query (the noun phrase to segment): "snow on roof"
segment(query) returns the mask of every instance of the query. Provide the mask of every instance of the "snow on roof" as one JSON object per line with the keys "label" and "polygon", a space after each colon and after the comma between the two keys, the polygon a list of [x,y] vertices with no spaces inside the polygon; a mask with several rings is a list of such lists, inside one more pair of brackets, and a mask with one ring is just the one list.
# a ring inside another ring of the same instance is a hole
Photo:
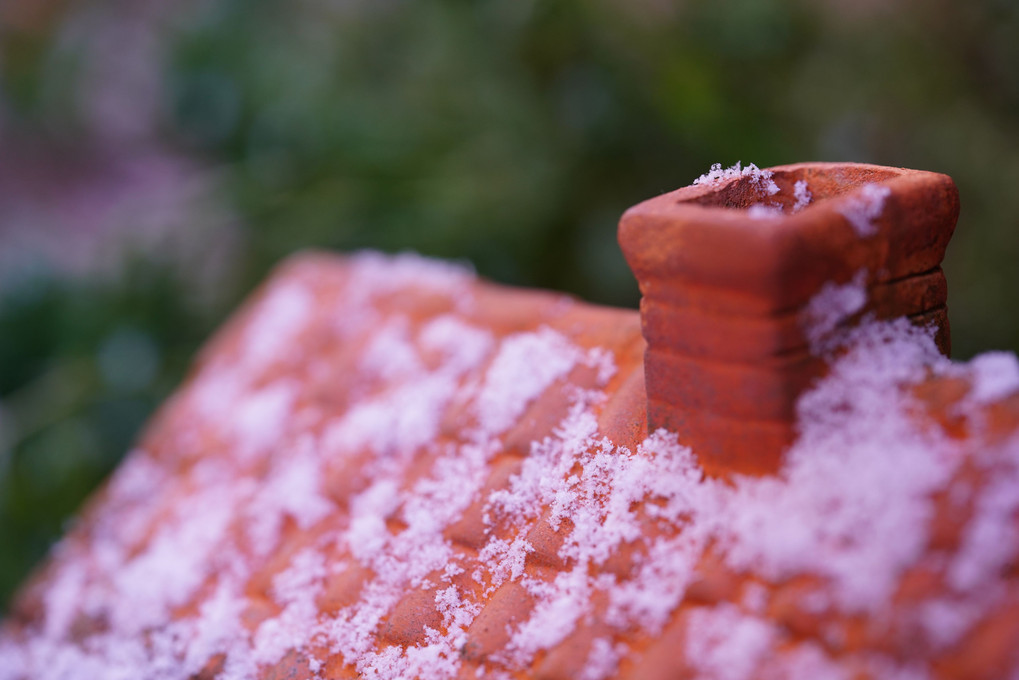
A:
{"label": "snow on roof", "polygon": [[[825,341],[833,360],[828,376],[799,400],[800,435],[777,476],[706,479],[692,451],[663,429],[642,440],[615,425],[643,418],[643,400],[626,397],[641,382],[643,345],[636,312],[593,308],[558,296],[505,291],[476,281],[469,270],[412,256],[364,254],[345,260],[311,256],[289,263],[210,346],[196,372],[171,401],[21,602],[0,634],[0,679],[52,678],[251,679],[286,671],[305,678],[455,678],[459,677],[642,678],[680,668],[702,678],[933,677],[935,667],[973,669],[952,655],[1019,598],[1014,572],[1019,546],[1019,404],[1003,435],[990,438],[989,411],[1019,395],[1019,369],[1012,355],[988,354],[964,366],[940,356],[929,333],[902,320],[867,323]],[[823,292],[813,306],[822,320],[858,310],[857,282]],[[910,387],[962,379],[968,393],[941,414]],[[962,439],[941,428],[939,418],[985,425]],[[1016,655],[1005,654],[988,662],[1019,673]]]}

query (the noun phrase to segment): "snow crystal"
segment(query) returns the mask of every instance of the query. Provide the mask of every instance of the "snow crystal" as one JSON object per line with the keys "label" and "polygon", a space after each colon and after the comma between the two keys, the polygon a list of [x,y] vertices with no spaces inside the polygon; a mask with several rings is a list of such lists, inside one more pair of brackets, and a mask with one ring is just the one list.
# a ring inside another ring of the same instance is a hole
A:
{"label": "snow crystal", "polygon": [[581,358],[580,353],[564,336],[544,326],[537,332],[520,333],[506,338],[501,344],[500,349],[485,376],[485,382],[476,402],[479,422],[484,431],[494,434],[502,433],[518,420],[530,402],[549,387],[554,381],[566,375]]}
{"label": "snow crystal", "polygon": [[921,379],[925,371],[944,362],[930,336],[903,319],[895,323],[872,323],[853,330],[846,354],[831,367],[830,375],[799,401],[801,436],[787,454],[787,464],[780,477],[739,480],[732,491],[721,487],[722,500],[717,518],[728,546],[727,559],[735,568],[753,565],[760,572],[775,579],[802,572],[823,574],[832,580],[834,598],[844,609],[875,609],[888,600],[903,568],[919,555],[925,544],[925,528],[932,514],[929,495],[946,484],[954,469],[952,454],[947,445],[919,428],[908,415],[908,406],[895,385]]}
{"label": "snow crystal", "polygon": [[809,188],[806,180],[797,180],[794,185],[794,197],[796,201],[792,208],[792,212],[799,212],[810,204],[812,200],[812,194]]}
{"label": "snow crystal", "polygon": [[402,452],[411,453],[436,439],[441,417],[447,405],[457,392],[460,378],[464,373],[477,367],[487,356],[492,345],[491,334],[461,323],[438,319],[421,329],[419,336],[425,349],[439,352],[441,363],[433,370],[428,371],[402,321],[398,320],[382,326],[378,333],[386,338],[381,347],[369,351],[382,362],[386,353],[401,356],[401,367],[398,375],[391,370],[386,372],[371,361],[363,362],[362,369],[376,375],[382,370],[392,386],[377,394],[364,398],[329,427],[325,437],[327,450],[355,452],[369,447],[384,453]]}
{"label": "snow crystal", "polygon": [[296,397],[296,386],[286,381],[279,381],[253,393],[245,394],[230,403],[229,408],[234,409],[234,415],[227,428],[237,440],[236,455],[243,459],[250,460],[260,455],[264,455],[283,435],[291,416],[293,403]]}
{"label": "snow crystal", "polygon": [[247,533],[257,554],[264,555],[276,548],[284,519],[289,516],[301,529],[308,529],[331,513],[335,506],[323,493],[321,486],[322,466],[315,442],[308,437],[303,437],[284,449],[287,456],[274,460],[271,472],[261,484],[249,505],[250,510],[247,514]]}
{"label": "snow crystal", "polygon": [[850,282],[840,285],[829,281],[813,296],[804,309],[802,323],[807,339],[814,354],[821,354],[826,348],[826,342],[830,341],[832,331],[836,329],[841,322],[860,311],[866,304],[868,299],[866,285],[867,271],[864,269],[857,272]]}
{"label": "snow crystal", "polygon": [[695,567],[705,547],[705,536],[694,531],[689,531],[670,538],[658,538],[652,543],[633,578],[614,585],[609,591],[610,603],[607,619],[618,628],[635,625],[654,634],[660,631],[682,599],[693,577]]}
{"label": "snow crystal", "polygon": [[462,599],[459,590],[454,586],[449,586],[448,588],[438,591],[435,598],[437,610],[443,617],[443,625],[447,630],[455,628],[464,631],[482,609],[480,603]]}
{"label": "snow crystal", "polygon": [[[113,584],[120,599],[117,606],[111,611],[112,625],[124,635],[136,635],[146,627],[167,621],[171,608],[185,603],[199,586],[211,570],[211,555],[224,544],[224,537],[235,511],[231,496],[218,486],[211,486],[191,496],[177,509],[176,516],[166,521],[144,551],[122,566],[113,578]],[[202,521],[193,521],[198,516]]]}
{"label": "snow crystal", "polygon": [[383,478],[376,481],[367,489],[351,500],[351,523],[347,533],[349,542],[356,557],[363,563],[369,563],[374,556],[380,553],[388,533],[385,526],[385,518],[391,515],[400,503],[399,489],[394,479]]}
{"label": "snow crystal", "polygon": [[114,502],[129,502],[150,498],[167,479],[167,471],[145,450],[133,450],[128,453],[124,461],[111,478],[109,494]]}
{"label": "snow crystal", "polygon": [[358,666],[359,677],[371,679],[386,680],[401,678],[454,678],[460,665],[460,651],[441,641],[437,641],[429,644],[404,647],[394,646],[385,648],[382,652],[369,654],[368,662]]}
{"label": "snow crystal", "polygon": [[361,369],[366,375],[394,382],[421,374],[423,367],[418,351],[412,343],[409,320],[403,316],[398,316],[376,329],[370,341],[361,356]]}
{"label": "snow crystal", "polygon": [[983,587],[1013,561],[1019,548],[1019,530],[1014,521],[1019,514],[1019,445],[1006,465],[999,467],[975,502],[972,518],[965,529],[959,549],[947,572],[947,582],[958,591],[973,591]]}
{"label": "snow crystal", "polygon": [[[851,673],[842,666],[838,665],[827,656],[820,646],[808,640],[788,649],[784,649],[782,655],[777,658],[772,658],[770,666],[775,669],[774,673],[769,673],[767,677],[783,678],[787,680],[849,680],[858,676]],[[889,680],[893,677],[890,672],[878,673],[870,677]],[[908,680],[904,676],[898,680]]]}
{"label": "snow crystal", "polygon": [[766,204],[758,203],[750,206],[747,210],[747,216],[752,219],[767,219],[775,217],[781,217],[784,213],[781,205],[775,204]]}
{"label": "snow crystal", "polygon": [[1014,354],[1006,352],[989,352],[980,355],[971,360],[967,365],[971,373],[973,384],[967,399],[979,404],[987,404],[1001,399],[1019,391],[1019,361]]}
{"label": "snow crystal", "polygon": [[274,664],[281,660],[289,650],[301,648],[318,617],[318,610],[315,599],[321,589],[327,570],[323,555],[311,548],[296,554],[288,567],[273,578],[271,592],[275,601],[284,608],[278,616],[264,620],[255,633],[252,655],[253,660],[259,664]]}
{"label": "snow crystal", "polygon": [[453,374],[459,375],[481,364],[490,352],[494,342],[491,333],[465,323],[453,316],[444,315],[428,323],[422,330],[419,336],[422,348],[426,351],[435,352],[441,355],[444,363]]}
{"label": "snow crystal", "polygon": [[519,579],[523,574],[527,554],[534,551],[533,546],[522,536],[518,536],[511,541],[497,538],[490,539],[479,554],[479,559],[488,566],[490,575],[491,583],[489,590],[493,590],[506,581]]}
{"label": "snow crystal", "polygon": [[28,677],[28,667],[23,649],[15,645],[14,641],[0,633],[0,659],[4,659],[4,663],[0,665],[0,680],[21,680]]}
{"label": "snow crystal", "polygon": [[884,208],[884,203],[891,192],[889,187],[871,183],[866,183],[854,192],[843,198],[838,210],[849,222],[853,228],[860,237],[872,236],[878,230],[873,221],[880,217]]}
{"label": "snow crystal", "polygon": [[514,631],[508,646],[508,656],[516,661],[516,665],[523,666],[529,662],[537,651],[554,647],[573,631],[578,621],[590,608],[591,585],[586,569],[574,569],[556,575],[551,584],[533,578],[525,581],[525,586],[536,598],[537,604],[529,617]]}
{"label": "snow crystal", "polygon": [[86,574],[81,565],[72,563],[64,565],[60,570],[44,595],[45,613],[45,635],[53,639],[59,639],[65,636],[78,610],[85,581]]}
{"label": "snow crystal", "polygon": [[377,252],[367,251],[357,254],[351,261],[351,281],[348,285],[349,294],[353,296],[360,294],[372,298],[398,292],[402,290],[430,290],[447,296],[469,306],[469,289],[474,280],[474,272],[468,263],[457,263],[431,259],[407,252],[394,255],[387,255]]}
{"label": "snow crystal", "polygon": [[776,635],[773,624],[755,617],[743,614],[733,605],[723,604],[713,608],[696,608],[691,610],[686,629],[687,633],[685,647],[686,661],[700,672],[703,676],[712,680],[748,680],[754,677],[762,662],[770,654]]}
{"label": "snow crystal", "polygon": [[745,587],[742,598],[742,604],[749,612],[758,614],[763,612],[768,600],[768,591],[761,583],[751,582]]}
{"label": "snow crystal", "polygon": [[579,675],[579,680],[604,680],[613,676],[616,672],[621,658],[625,655],[626,649],[625,645],[614,645],[610,639],[600,637],[593,640],[586,662]]}
{"label": "snow crystal", "polygon": [[213,595],[201,605],[192,633],[187,640],[187,646],[183,665],[189,677],[198,674],[207,662],[225,649],[229,649],[241,642],[244,631],[241,621],[243,610],[243,601],[234,585],[227,580],[219,583]]}
{"label": "snow crystal", "polygon": [[984,609],[969,601],[950,600],[946,598],[940,598],[925,602],[920,605],[918,613],[923,629],[935,647],[944,649],[956,644],[980,618]]}
{"label": "snow crystal", "polygon": [[268,296],[256,308],[254,317],[249,323],[244,335],[244,345],[242,363],[247,371],[260,371],[270,362],[286,352],[311,315],[314,304],[313,296],[301,285],[295,282],[290,282],[273,288]]}
{"label": "snow crystal", "polygon": [[417,380],[407,382],[390,390],[359,402],[338,421],[330,425],[325,437],[327,448],[337,451],[355,452],[369,448],[391,455],[401,453],[408,455],[436,439],[442,413],[450,399],[454,396],[458,384],[446,376],[428,374]]}
{"label": "snow crystal", "polygon": [[741,162],[737,162],[733,166],[723,169],[720,163],[713,164],[708,172],[694,180],[693,184],[717,185],[738,178],[749,178],[762,191],[767,195],[777,194],[780,190],[772,178],[773,172],[766,170],[761,170],[752,162],[745,167],[741,167]]}

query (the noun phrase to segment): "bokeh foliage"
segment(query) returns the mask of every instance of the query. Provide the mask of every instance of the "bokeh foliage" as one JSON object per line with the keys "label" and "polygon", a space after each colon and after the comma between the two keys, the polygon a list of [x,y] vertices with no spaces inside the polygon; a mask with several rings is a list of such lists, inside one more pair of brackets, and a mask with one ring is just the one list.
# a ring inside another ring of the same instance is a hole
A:
{"label": "bokeh foliage", "polygon": [[[629,204],[690,182],[713,162],[753,161],[762,166],[807,160],[857,160],[947,172],[958,181],[964,209],[947,264],[955,353],[1019,348],[1019,321],[1013,309],[1019,282],[1019,9],[1011,0],[866,2],[747,0],[669,3],[664,0],[507,0],[408,2],[393,0],[203,0],[155,10],[156,3],[15,0],[0,26],[0,139],[51,163],[54,175],[103,164],[110,155],[154,154],[187,159],[216,178],[207,187],[229,210],[234,231],[226,277],[206,276],[207,263],[167,260],[160,248],[126,249],[118,266],[93,277],[66,271],[42,254],[0,273],[0,604],[57,535],[68,516],[130,446],[141,422],[180,379],[199,343],[277,260],[300,248],[412,250],[472,261],[482,275],[507,283],[561,289],[607,304],[636,305],[637,290],[615,246],[615,220]],[[221,238],[221,221],[183,204],[177,221],[200,226],[189,232],[197,250]],[[96,83],[137,78],[137,69],[150,78],[142,96],[116,98]],[[149,41],[145,50],[116,54],[125,16]],[[214,281],[215,290],[196,290],[195,280]]]}

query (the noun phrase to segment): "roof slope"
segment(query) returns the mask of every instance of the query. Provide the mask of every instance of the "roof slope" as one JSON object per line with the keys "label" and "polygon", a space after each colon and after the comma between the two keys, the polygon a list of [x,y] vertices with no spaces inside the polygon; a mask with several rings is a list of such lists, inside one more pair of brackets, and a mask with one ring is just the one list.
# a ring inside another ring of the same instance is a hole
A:
{"label": "roof slope", "polygon": [[0,679],[51,678],[600,678],[711,678],[1004,677],[1019,671],[1019,492],[1019,366],[1012,355],[989,354],[965,366],[940,356],[929,333],[901,321],[867,323],[846,333],[828,376],[800,400],[800,434],[778,475],[716,479],[703,476],[694,454],[663,430],[645,438],[644,347],[637,312],[592,307],[557,294],[509,290],[478,281],[465,269],[412,256],[361,254],[349,259],[310,254],[288,261],[207,347],[186,383],[159,413],[141,441],[23,593],[0,635]]}

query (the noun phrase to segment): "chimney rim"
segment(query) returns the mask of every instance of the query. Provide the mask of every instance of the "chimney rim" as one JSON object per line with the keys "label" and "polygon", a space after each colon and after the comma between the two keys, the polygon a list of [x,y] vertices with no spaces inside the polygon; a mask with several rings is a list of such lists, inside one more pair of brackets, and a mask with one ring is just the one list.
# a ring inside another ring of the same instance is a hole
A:
{"label": "chimney rim", "polygon": [[[886,187],[898,201],[941,187],[954,187],[954,183],[948,175],[936,172],[852,162],[802,162],[760,169],[761,175],[776,179],[787,187],[799,180],[806,180],[808,189],[819,180],[825,188],[840,182],[839,189],[833,193],[811,198],[810,202],[795,212],[749,215],[749,206],[717,204],[735,195],[743,199],[757,180],[755,175],[738,176],[684,186],[638,203],[624,212],[621,224],[638,215],[648,217],[667,217],[671,220],[695,222],[709,221],[718,227],[753,233],[787,230],[801,223],[818,221],[822,213],[841,215],[840,210],[859,197],[864,185]],[[760,200],[768,200],[769,194],[760,192]],[[781,195],[779,200],[788,199]]]}

